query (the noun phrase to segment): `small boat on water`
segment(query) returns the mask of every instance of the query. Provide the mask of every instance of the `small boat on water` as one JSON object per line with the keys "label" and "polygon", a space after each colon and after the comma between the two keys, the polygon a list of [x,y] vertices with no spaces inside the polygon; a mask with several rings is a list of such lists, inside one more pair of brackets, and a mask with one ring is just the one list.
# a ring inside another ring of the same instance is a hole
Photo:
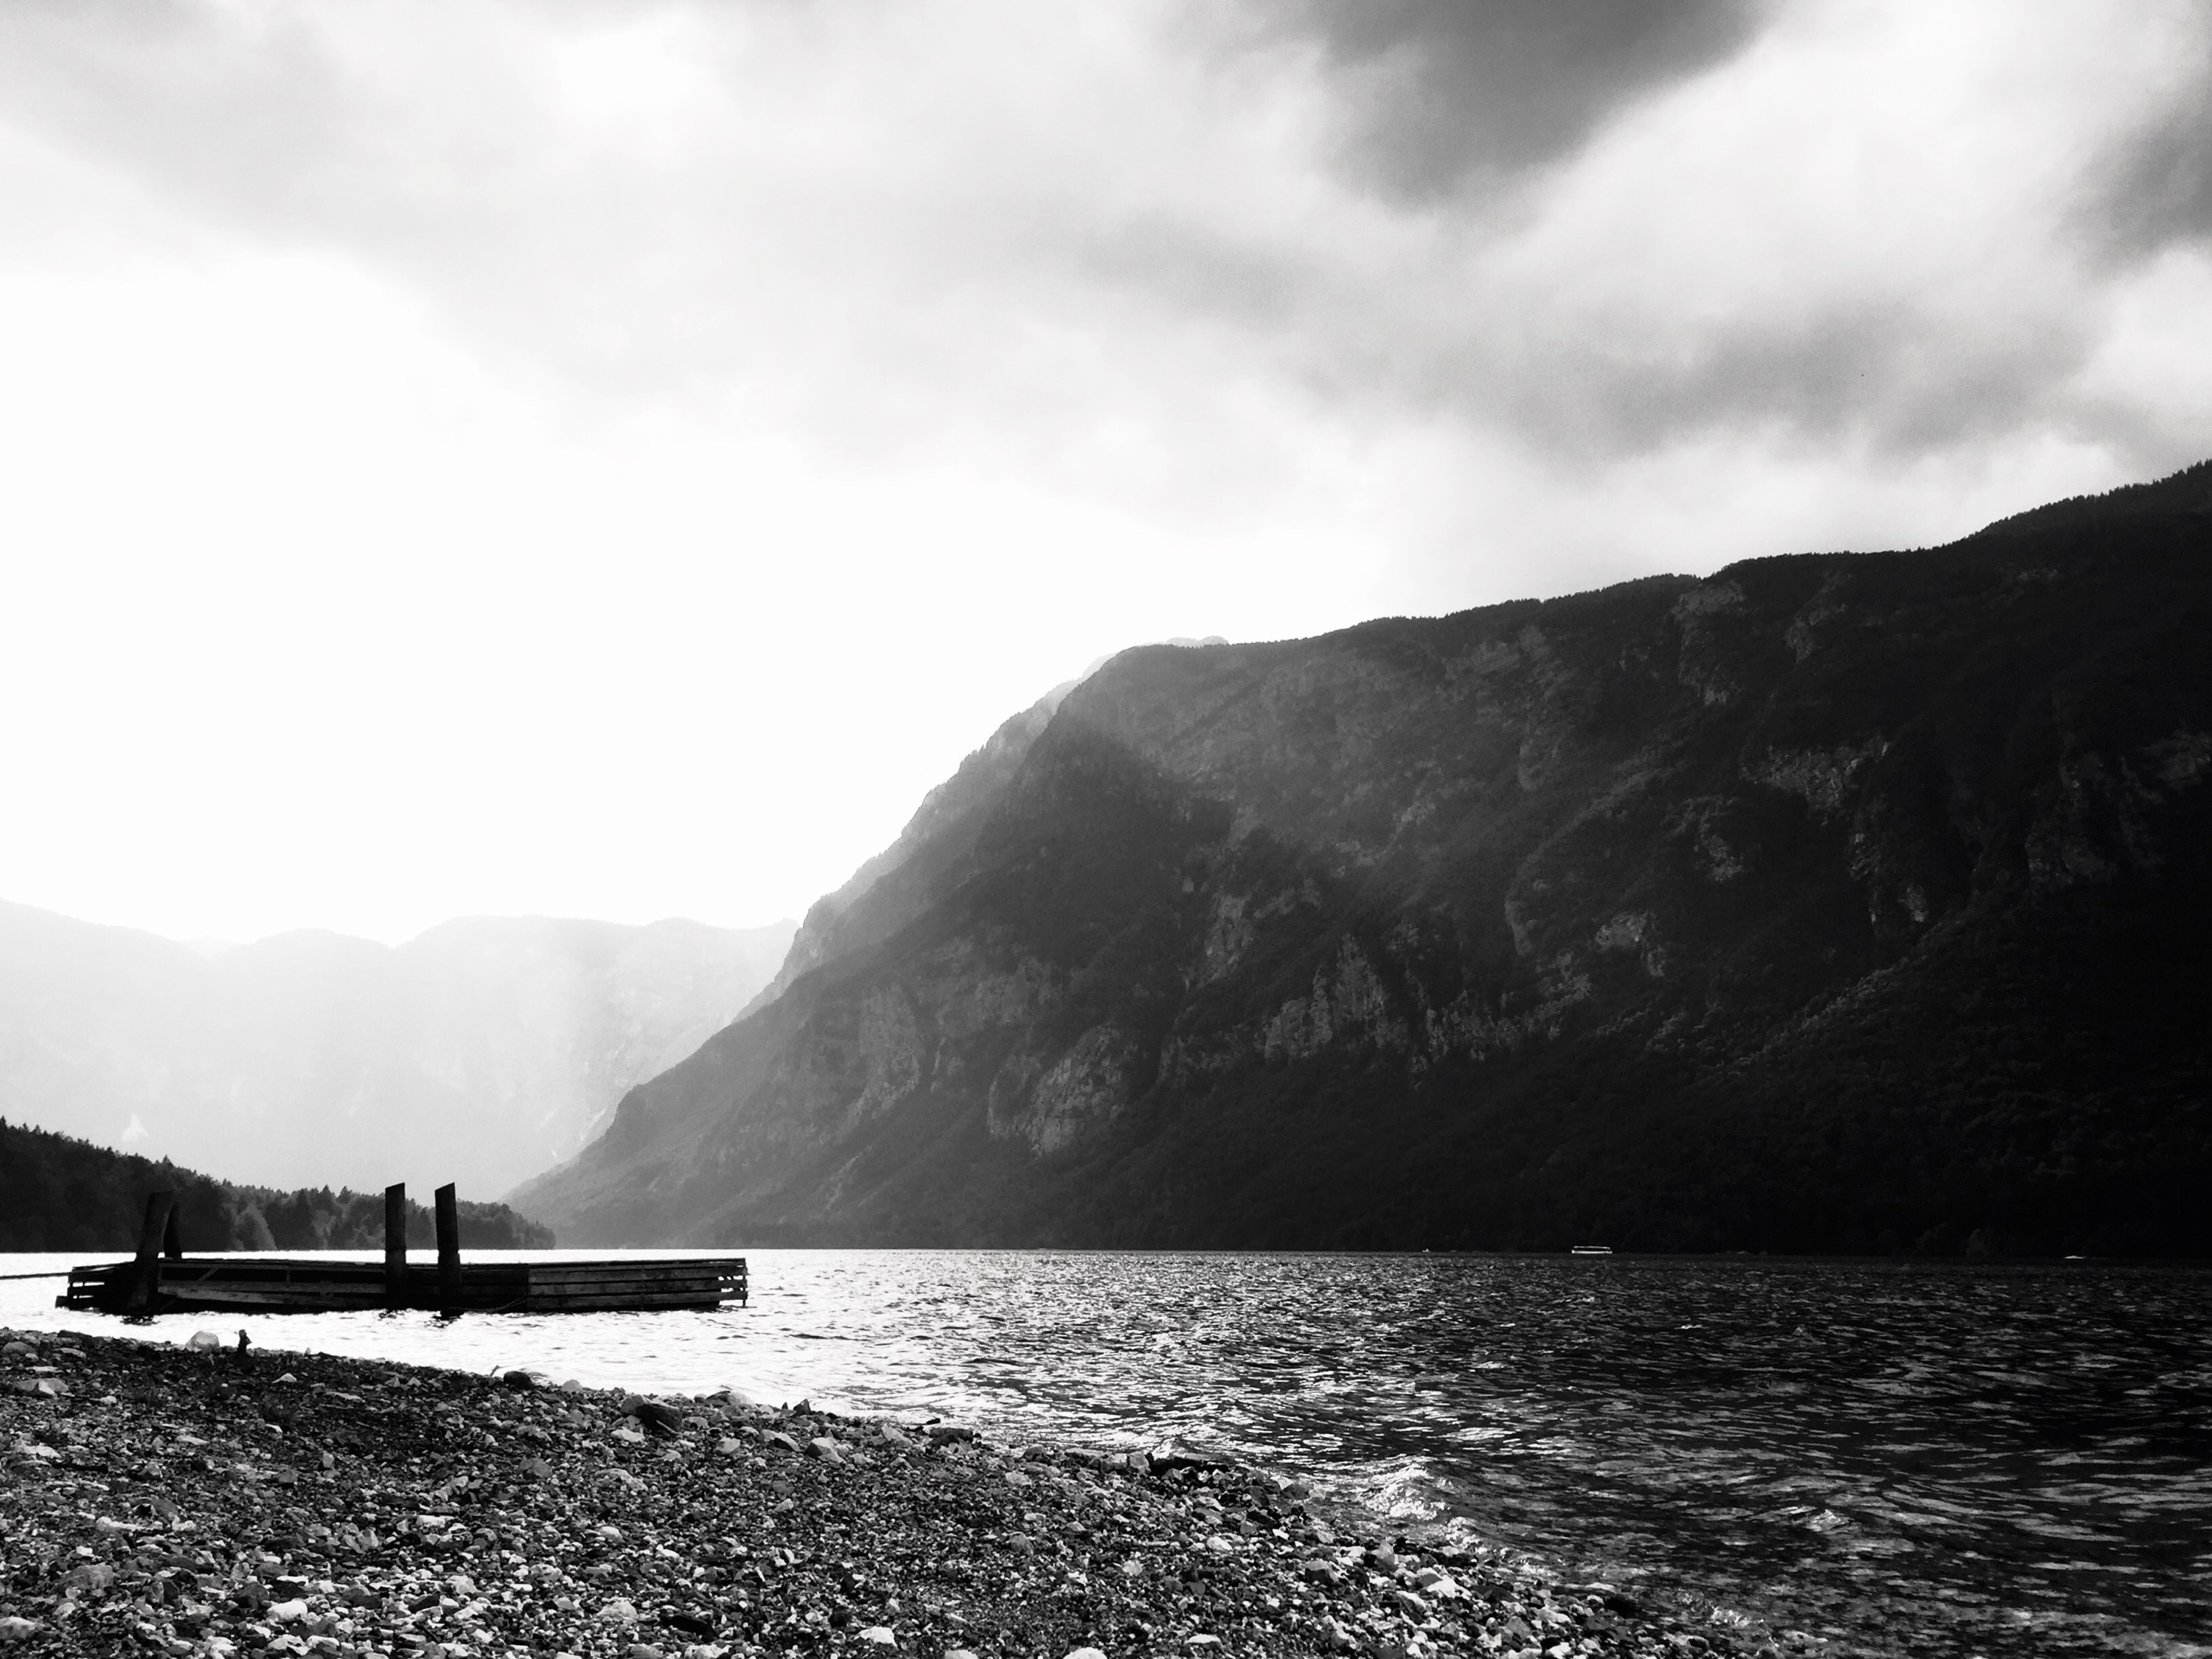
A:
{"label": "small boat on water", "polygon": [[1577,1245],[1571,1248],[1571,1254],[1580,1256],[1609,1256],[1614,1253],[1610,1246],[1601,1245]]}

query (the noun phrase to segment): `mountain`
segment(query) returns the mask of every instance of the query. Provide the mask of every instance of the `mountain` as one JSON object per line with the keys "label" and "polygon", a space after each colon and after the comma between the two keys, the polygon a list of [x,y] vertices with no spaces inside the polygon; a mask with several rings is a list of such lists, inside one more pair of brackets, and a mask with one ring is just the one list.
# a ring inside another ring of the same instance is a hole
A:
{"label": "mountain", "polygon": [[837,896],[834,914],[767,1002],[627,1097],[603,1136],[515,1197],[572,1242],[852,1241],[894,1243],[1824,1250],[2202,1252],[2212,1248],[2212,463],[2160,483],[2040,509],[1936,550],[1787,556],[1436,618],[1388,618],[1309,641],[1130,651],[995,737],[951,814],[910,828],[902,854]]}
{"label": "mountain", "polygon": [[792,924],[733,932],[675,920],[640,927],[540,918],[473,918],[446,923],[398,947],[309,931],[216,950],[0,903],[0,1114],[149,1155],[176,1157],[266,1186],[458,1182],[464,1193],[491,1197],[585,1145],[629,1087],[673,1064],[729,1022],[772,974],[793,934]]}
{"label": "mountain", "polygon": [[930,792],[893,845],[867,860],[843,886],[811,905],[776,974],[744,1011],[744,1015],[780,997],[793,982],[824,963],[881,941],[914,920],[938,877],[972,851],[976,837],[1032,744],[1076,682],[1071,680],[1006,722],[983,746],[967,757],[952,777]]}
{"label": "mountain", "polygon": [[[286,1192],[229,1183],[169,1163],[115,1152],[75,1138],[0,1121],[0,1251],[134,1250],[149,1193],[163,1190],[176,1195],[179,1246],[188,1253],[235,1249],[378,1249],[384,1248],[384,1194],[319,1188]],[[499,1204],[460,1200],[456,1206],[460,1243],[466,1249],[554,1248],[556,1236]],[[432,1211],[410,1199],[407,1207],[410,1246],[434,1249],[437,1239]]]}

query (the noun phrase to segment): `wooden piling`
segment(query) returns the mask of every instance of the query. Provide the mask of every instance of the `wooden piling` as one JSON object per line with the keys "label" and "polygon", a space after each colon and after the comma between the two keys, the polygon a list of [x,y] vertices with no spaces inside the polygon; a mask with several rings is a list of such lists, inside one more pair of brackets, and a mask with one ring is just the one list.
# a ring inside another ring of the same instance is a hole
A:
{"label": "wooden piling", "polygon": [[168,1192],[155,1192],[149,1195],[134,1262],[131,1288],[125,1301],[125,1312],[147,1315],[153,1310],[161,1283],[161,1250],[173,1216],[175,1195]]}
{"label": "wooden piling", "polygon": [[434,1195],[441,1313],[449,1316],[459,1313],[462,1304],[462,1279],[459,1243],[456,1188],[452,1182],[437,1188]]}
{"label": "wooden piling", "polygon": [[181,1261],[182,1255],[179,1223],[180,1206],[173,1203],[164,1226],[162,1255],[168,1261]]}
{"label": "wooden piling", "polygon": [[406,1300],[407,1261],[407,1221],[404,1182],[390,1184],[385,1191],[385,1247],[384,1285],[386,1307],[393,1310],[404,1307]]}

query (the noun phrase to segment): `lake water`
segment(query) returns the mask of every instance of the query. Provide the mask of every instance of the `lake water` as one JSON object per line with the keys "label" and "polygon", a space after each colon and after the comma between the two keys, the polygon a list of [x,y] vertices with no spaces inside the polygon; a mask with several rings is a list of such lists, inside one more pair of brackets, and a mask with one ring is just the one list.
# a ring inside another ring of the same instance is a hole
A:
{"label": "lake water", "polygon": [[[472,1317],[442,1326],[425,1314],[161,1319],[149,1334],[179,1342],[201,1326],[251,1331],[254,1343],[474,1369],[527,1367],[595,1385],[694,1393],[731,1383],[760,1399],[970,1422],[1006,1441],[1146,1448],[1167,1437],[1231,1450],[1302,1475],[1389,1533],[1453,1528],[1538,1553],[1574,1580],[1599,1579],[1705,1618],[1826,1638],[1834,1651],[1922,1655],[2212,1655],[2212,1270],[2096,1264],[1885,1263],[1719,1259],[754,1250],[751,1305],[714,1313]],[[118,1332],[119,1321],[55,1310],[53,1282],[0,1284],[0,1323]],[[0,1271],[28,1272],[61,1259],[0,1256]]]}

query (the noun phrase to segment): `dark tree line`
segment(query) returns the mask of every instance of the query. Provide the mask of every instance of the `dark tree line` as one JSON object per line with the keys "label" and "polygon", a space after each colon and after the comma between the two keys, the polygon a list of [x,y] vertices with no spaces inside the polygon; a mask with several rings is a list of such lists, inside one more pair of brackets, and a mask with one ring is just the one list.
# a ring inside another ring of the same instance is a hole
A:
{"label": "dark tree line", "polygon": [[[375,1249],[384,1245],[383,1194],[323,1188],[288,1191],[227,1182],[173,1164],[107,1149],[82,1139],[0,1120],[0,1251],[109,1251],[134,1248],[148,1193],[165,1189],[176,1194],[180,1240],[186,1251]],[[553,1231],[515,1213],[504,1204],[462,1201],[459,1206],[460,1240],[465,1249],[552,1248]],[[434,1218],[429,1208],[410,1200],[407,1208],[410,1246],[429,1248],[435,1244]]]}

